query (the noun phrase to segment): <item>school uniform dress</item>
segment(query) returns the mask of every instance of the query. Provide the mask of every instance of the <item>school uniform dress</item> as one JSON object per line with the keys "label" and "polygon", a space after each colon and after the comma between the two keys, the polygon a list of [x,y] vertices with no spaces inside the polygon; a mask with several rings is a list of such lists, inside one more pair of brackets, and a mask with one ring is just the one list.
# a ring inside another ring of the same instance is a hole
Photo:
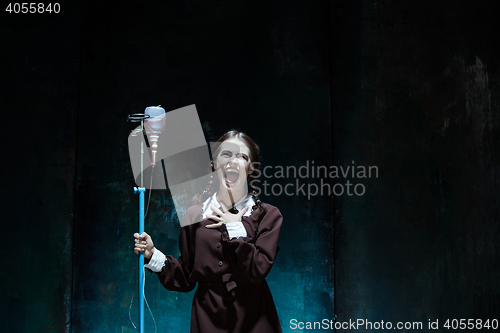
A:
{"label": "school uniform dress", "polygon": [[213,213],[209,205],[219,206],[215,194],[202,204],[192,206],[187,211],[180,231],[179,242],[181,255],[178,259],[162,253],[156,248],[149,263],[145,266],[158,274],[159,280],[166,289],[174,291],[189,292],[198,284],[198,288],[195,293],[192,306],[191,333],[269,333],[282,332],[274,302],[265,278],[271,269],[277,254],[280,230],[282,223],[282,216],[278,208],[266,203],[267,212],[262,216],[259,209],[251,209],[255,204],[251,196],[247,195],[234,206],[240,211],[246,206],[250,208],[242,217],[242,221],[224,224],[218,228],[206,228],[205,226],[216,222],[205,217]]}

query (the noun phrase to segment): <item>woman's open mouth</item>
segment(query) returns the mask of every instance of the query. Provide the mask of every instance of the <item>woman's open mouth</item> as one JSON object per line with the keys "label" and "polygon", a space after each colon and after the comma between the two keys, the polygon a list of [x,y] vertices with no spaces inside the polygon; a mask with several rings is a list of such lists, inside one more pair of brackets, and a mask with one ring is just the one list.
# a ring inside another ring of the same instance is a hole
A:
{"label": "woman's open mouth", "polygon": [[236,182],[239,176],[239,170],[234,168],[226,168],[224,173],[226,183],[231,184],[237,183]]}

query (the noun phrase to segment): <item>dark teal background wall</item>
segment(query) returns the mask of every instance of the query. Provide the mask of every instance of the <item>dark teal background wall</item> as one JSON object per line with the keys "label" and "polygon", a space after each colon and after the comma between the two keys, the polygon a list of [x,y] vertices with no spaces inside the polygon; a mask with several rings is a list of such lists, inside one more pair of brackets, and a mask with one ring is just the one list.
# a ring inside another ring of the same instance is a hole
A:
{"label": "dark teal background wall", "polygon": [[61,2],[65,15],[23,14],[8,14],[5,10],[7,3],[2,3],[0,23],[0,83],[0,113],[2,118],[1,149],[2,190],[0,196],[2,215],[0,219],[4,236],[0,252],[2,268],[0,275],[0,315],[2,332],[63,332],[71,330],[73,248],[75,195],[75,168],[79,90],[80,56],[81,4]]}
{"label": "dark teal background wall", "polygon": [[356,201],[341,197],[336,202],[335,273],[336,308],[339,321],[351,318],[365,318],[372,321],[418,321],[439,320],[441,325],[448,319],[498,319],[500,313],[499,304],[500,259],[498,247],[500,234],[498,203],[500,198],[499,183],[499,122],[498,47],[492,39],[500,27],[494,16],[492,3],[464,1],[403,1],[344,1],[333,14],[335,40],[332,44],[334,82],[332,91],[333,113],[334,156],[343,161],[353,160],[380,166],[380,178],[372,183],[370,194]]}
{"label": "dark teal background wall", "polygon": [[[377,165],[379,177],[363,180],[367,192],[362,196],[262,196],[263,200],[279,207],[284,217],[279,256],[268,278],[284,332],[292,332],[290,320],[306,321],[364,319],[381,322],[443,320],[457,318],[499,319],[499,187],[500,177],[498,48],[494,40],[499,27],[491,4],[468,1],[339,1],[170,1],[91,3],[87,1],[61,2],[61,14],[0,14],[1,69],[0,109],[3,117],[1,153],[3,190],[0,195],[3,233],[0,313],[6,332],[133,332],[128,316],[130,299],[137,283],[131,235],[137,230],[138,198],[133,193],[133,179],[128,159],[127,135],[135,126],[125,121],[128,114],[143,111],[146,106],[161,104],[167,111],[195,103],[208,141],[234,127],[247,132],[262,148],[264,166],[304,166],[307,162],[325,166]],[[153,275],[147,275],[146,293],[160,331],[188,332],[192,295],[165,291]],[[179,225],[167,191],[153,191],[146,227],[162,252],[177,255]],[[271,179],[273,183],[284,185],[296,179]],[[152,319],[146,316],[147,330],[153,332]],[[137,322],[137,299],[131,314]],[[317,178],[303,182],[320,183]]]}

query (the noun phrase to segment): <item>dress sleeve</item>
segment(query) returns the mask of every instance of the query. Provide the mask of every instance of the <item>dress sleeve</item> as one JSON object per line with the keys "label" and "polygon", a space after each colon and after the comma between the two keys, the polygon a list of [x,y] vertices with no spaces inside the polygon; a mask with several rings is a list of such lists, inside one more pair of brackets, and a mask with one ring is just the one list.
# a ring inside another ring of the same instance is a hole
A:
{"label": "dress sleeve", "polygon": [[283,218],[279,210],[275,207],[268,206],[268,210],[259,224],[258,229],[253,239],[251,236],[229,239],[227,233],[223,233],[223,241],[229,242],[230,248],[234,250],[234,256],[238,270],[244,276],[248,278],[255,284],[262,282],[265,278],[271,269],[277,254],[279,236]]}
{"label": "dress sleeve", "polygon": [[164,265],[165,265],[166,257],[161,251],[155,248],[152,256],[148,263],[143,266],[153,272],[160,272]]}
{"label": "dress sleeve", "polygon": [[179,239],[180,257],[176,258],[170,255],[166,255],[165,265],[162,267],[161,271],[157,273],[160,283],[167,289],[173,291],[188,292],[194,289],[196,282],[192,283],[189,279],[191,273],[193,269],[193,252],[191,246],[194,241],[192,237],[192,225],[187,225],[189,226],[181,227]]}

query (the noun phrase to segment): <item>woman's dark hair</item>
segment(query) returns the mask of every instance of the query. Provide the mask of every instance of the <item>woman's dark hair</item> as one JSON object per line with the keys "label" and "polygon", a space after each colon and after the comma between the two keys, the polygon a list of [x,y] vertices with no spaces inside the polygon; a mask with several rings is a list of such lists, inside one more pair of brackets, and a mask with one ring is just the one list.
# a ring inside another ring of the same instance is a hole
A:
{"label": "woman's dark hair", "polygon": [[[257,144],[245,133],[235,130],[230,130],[223,135],[217,140],[217,144],[212,149],[212,157],[216,157],[221,143],[229,139],[236,138],[244,142],[249,149],[250,153],[250,166],[255,170],[247,176],[247,182],[251,188],[251,195],[259,211],[259,217],[263,216],[266,212],[266,206],[261,201],[257,194],[256,188],[252,181],[257,179],[257,172],[254,172],[260,167],[260,150]],[[199,194],[193,198],[196,204],[205,200],[213,193],[212,186],[214,181],[210,179],[207,189],[203,193]],[[212,160],[211,167],[212,171],[216,171]]]}

